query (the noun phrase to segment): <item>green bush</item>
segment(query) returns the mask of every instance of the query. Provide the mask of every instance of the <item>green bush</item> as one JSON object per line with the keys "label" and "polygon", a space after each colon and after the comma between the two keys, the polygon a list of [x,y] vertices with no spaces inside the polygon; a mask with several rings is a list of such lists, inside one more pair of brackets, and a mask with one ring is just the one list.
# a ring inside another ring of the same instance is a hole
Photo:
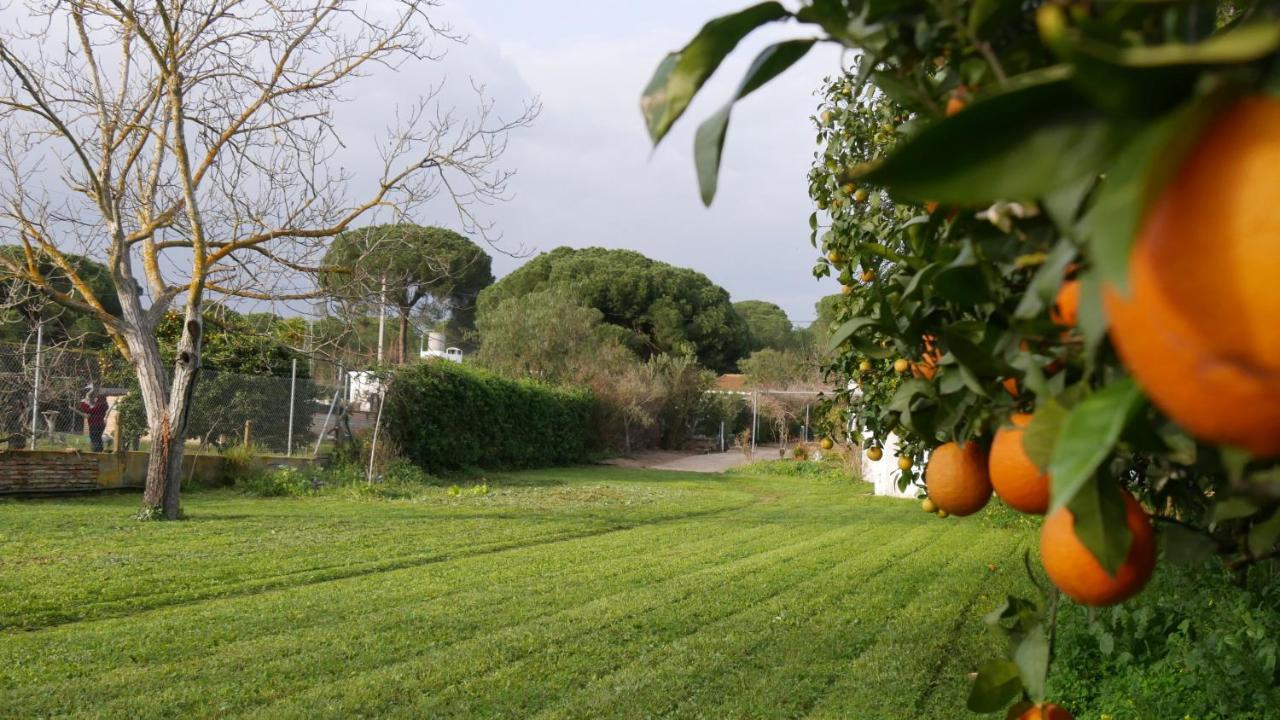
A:
{"label": "green bush", "polygon": [[441,361],[430,361],[404,367],[391,379],[383,412],[383,426],[387,434],[417,466],[431,473],[452,472],[467,468],[522,468],[571,464],[587,461],[594,435],[591,421],[594,398],[585,390],[557,388],[530,381],[512,381],[478,369]]}
{"label": "green bush", "polygon": [[1242,586],[1233,584],[1220,565],[1191,569],[1164,562],[1148,589],[1129,603],[1100,611],[1092,624],[1085,609],[1067,605],[1060,616],[1055,663],[1050,679],[1050,697],[1070,698],[1077,717],[1109,717],[1119,720],[1146,718],[1193,718],[1197,720],[1260,720],[1274,717],[1280,702],[1280,675],[1277,671],[1280,640],[1280,576],[1272,565],[1254,567]]}
{"label": "green bush", "polygon": [[316,477],[313,473],[288,466],[274,468],[255,475],[248,475],[238,479],[235,484],[237,490],[262,497],[272,497],[301,496],[315,494],[320,487]]}
{"label": "green bush", "polygon": [[250,448],[245,448],[241,446],[234,446],[222,452],[223,464],[223,475],[222,479],[225,484],[235,486],[242,486],[258,479],[266,472],[266,465],[262,458]]}

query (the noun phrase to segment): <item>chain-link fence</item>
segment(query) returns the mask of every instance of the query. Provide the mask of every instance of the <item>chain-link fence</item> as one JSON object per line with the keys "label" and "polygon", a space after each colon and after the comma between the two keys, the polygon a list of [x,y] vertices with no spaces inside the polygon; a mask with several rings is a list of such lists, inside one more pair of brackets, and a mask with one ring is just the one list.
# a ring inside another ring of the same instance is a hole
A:
{"label": "chain-link fence", "polygon": [[[12,448],[92,450],[100,433],[102,449],[148,449],[150,440],[143,406],[131,369],[117,354],[44,346],[34,342],[23,345],[0,345],[0,441]],[[366,423],[360,408],[350,401],[347,372],[312,361],[301,360],[288,376],[254,375],[203,369],[198,379],[188,419],[186,440],[189,451],[217,452],[248,443],[259,453],[311,455],[331,445],[337,434],[360,430]],[[89,395],[101,395],[105,409],[95,411],[100,420],[90,421],[98,404]]]}

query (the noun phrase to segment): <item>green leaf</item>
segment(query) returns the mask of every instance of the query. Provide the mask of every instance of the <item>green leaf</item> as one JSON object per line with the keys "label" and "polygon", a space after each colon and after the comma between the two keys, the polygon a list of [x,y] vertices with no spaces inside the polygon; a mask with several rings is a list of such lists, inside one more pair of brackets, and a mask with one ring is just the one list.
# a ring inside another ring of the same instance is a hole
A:
{"label": "green leaf", "polygon": [[1057,79],[1060,73],[1047,80],[977,101],[958,114],[932,124],[903,144],[881,164],[859,169],[868,181],[887,187],[903,200],[971,206],[995,201],[1034,199],[1094,174],[1104,167],[1130,134],[1127,125],[1106,117],[1093,107],[1067,79]]}
{"label": "green leaf", "polygon": [[875,324],[875,319],[868,317],[857,317],[843,323],[831,336],[828,343],[828,352],[833,352],[856,332],[866,326]]}
{"label": "green leaf", "polygon": [[946,347],[959,364],[973,372],[977,378],[991,380],[1000,377],[1006,377],[1014,373],[1015,369],[991,353],[985,348],[971,341],[949,327],[942,334]]}
{"label": "green leaf", "polygon": [[1007,659],[992,659],[982,665],[971,689],[967,702],[968,710],[979,713],[988,713],[1000,711],[1017,697],[1022,689],[1018,666]]}
{"label": "green leaf", "polygon": [[1251,458],[1247,451],[1229,446],[1220,446],[1218,449],[1220,461],[1227,475],[1229,481],[1233,484],[1238,484],[1243,478],[1247,465]]}
{"label": "green leaf", "polygon": [[1245,26],[1211,37],[1203,42],[1192,44],[1171,43],[1162,45],[1138,45],[1112,49],[1094,45],[1087,45],[1079,48],[1085,52],[1096,55],[1119,65],[1148,68],[1183,65],[1213,65],[1249,63],[1269,55],[1280,47],[1280,25],[1272,22],[1263,22]]}
{"label": "green leaf", "polygon": [[1250,553],[1256,557],[1273,550],[1280,536],[1280,511],[1274,513],[1270,518],[1251,527],[1248,537],[1248,545]]}
{"label": "green leaf", "polygon": [[1022,683],[1028,695],[1037,702],[1043,701],[1050,656],[1050,643],[1043,625],[1037,622],[1027,632],[1013,648],[1013,661],[1018,667]]}
{"label": "green leaf", "polygon": [[1111,451],[1124,428],[1143,405],[1143,396],[1132,379],[1126,378],[1103,388],[1084,400],[1070,412],[1057,439],[1049,465],[1052,497],[1051,512],[1069,504]]}
{"label": "green leaf", "polygon": [[953,265],[939,271],[933,281],[933,289],[941,297],[951,302],[964,305],[975,305],[987,302],[990,298],[990,292],[981,269],[975,265]]}
{"label": "green leaf", "polygon": [[968,20],[968,31],[975,36],[980,36],[983,28],[990,19],[997,15],[1017,8],[1017,3],[1010,0],[975,0],[969,13]]}
{"label": "green leaf", "polygon": [[1252,502],[1243,498],[1226,498],[1215,503],[1212,513],[1211,522],[1216,523],[1248,517],[1257,513],[1260,508]]}
{"label": "green leaf", "polygon": [[729,118],[733,104],[746,96],[784,71],[805,55],[814,44],[817,39],[801,39],[774,44],[762,51],[753,61],[732,100],[700,125],[695,135],[694,155],[702,201],[709,206],[716,194],[718,175]]}
{"label": "green leaf", "polygon": [[652,141],[657,145],[687,108],[693,97],[725,58],[747,34],[764,24],[790,17],[790,13],[779,2],[763,2],[735,13],[710,20],[681,51],[667,55],[659,65],[641,97],[641,107]]}
{"label": "green leaf", "polygon": [[872,82],[887,96],[896,103],[914,112],[926,112],[937,109],[929,97],[916,87],[904,81],[897,76],[887,72],[876,72],[872,74]]}
{"label": "green leaf", "polygon": [[1015,318],[1026,319],[1038,316],[1051,301],[1062,282],[1065,269],[1075,257],[1077,252],[1075,245],[1064,237],[1056,243],[1036,272],[1014,313]]}
{"label": "green leaf", "polygon": [[1024,452],[1031,461],[1043,472],[1049,468],[1053,451],[1058,437],[1068,415],[1068,411],[1051,398],[1046,398],[1038,406],[1030,424],[1023,430],[1022,443]]}
{"label": "green leaf", "polygon": [[1166,526],[1162,534],[1165,560],[1184,566],[1193,567],[1201,565],[1212,556],[1216,548],[1215,542],[1203,533],[1178,524],[1171,524]]}
{"label": "green leaf", "polygon": [[890,410],[905,412],[909,410],[911,402],[916,396],[932,397],[934,393],[931,384],[923,380],[917,379],[911,379],[904,382],[898,387],[886,408]]}
{"label": "green leaf", "polygon": [[1077,279],[1080,283],[1080,291],[1077,327],[1083,338],[1087,354],[1092,357],[1093,350],[1098,347],[1107,331],[1107,322],[1102,302],[1101,289],[1101,279],[1098,272],[1089,270],[1080,274]]}
{"label": "green leaf", "polygon": [[1094,556],[1105,570],[1113,576],[1126,560],[1133,538],[1126,519],[1126,511],[1120,490],[1111,481],[1102,481],[1095,475],[1088,479],[1073,496],[1068,506],[1074,518],[1074,532],[1081,542]]}
{"label": "green leaf", "polygon": [[1068,236],[1074,235],[1075,224],[1084,202],[1096,185],[1098,178],[1087,176],[1073,184],[1057,189],[1045,195],[1041,204],[1046,213],[1053,221],[1063,235]]}

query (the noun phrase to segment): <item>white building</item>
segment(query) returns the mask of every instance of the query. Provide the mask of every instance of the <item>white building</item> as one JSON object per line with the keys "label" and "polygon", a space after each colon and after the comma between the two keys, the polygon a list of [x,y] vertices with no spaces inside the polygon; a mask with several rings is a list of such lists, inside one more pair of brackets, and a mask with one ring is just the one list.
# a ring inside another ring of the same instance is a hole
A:
{"label": "white building", "polygon": [[[894,434],[889,434],[882,448],[883,452],[880,460],[872,461],[865,452],[861,453],[860,470],[862,479],[873,485],[875,495],[904,498],[916,498],[919,490],[912,485],[908,485],[905,491],[898,489],[898,482],[903,472],[898,467],[898,452],[900,445],[900,438]],[[850,379],[848,387],[855,396],[862,394],[854,381]],[[871,433],[864,433],[863,449],[870,447]]]}
{"label": "white building", "polygon": [[375,407],[375,400],[382,393],[383,384],[376,374],[370,371],[347,371],[347,405],[352,411],[369,412]]}
{"label": "white building", "polygon": [[420,358],[424,359],[434,357],[440,358],[461,364],[463,357],[462,349],[455,347],[446,347],[446,338],[442,333],[434,332],[428,332],[426,338],[427,347],[423,348],[420,343]]}

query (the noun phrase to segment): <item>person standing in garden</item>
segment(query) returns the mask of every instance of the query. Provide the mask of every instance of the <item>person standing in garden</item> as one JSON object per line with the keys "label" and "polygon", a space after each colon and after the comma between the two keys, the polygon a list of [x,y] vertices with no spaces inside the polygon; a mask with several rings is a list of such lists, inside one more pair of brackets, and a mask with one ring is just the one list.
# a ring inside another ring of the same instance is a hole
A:
{"label": "person standing in garden", "polygon": [[86,418],[88,435],[93,452],[103,452],[103,436],[106,424],[106,417],[109,407],[105,397],[99,393],[95,385],[91,384],[86,387],[86,394],[77,405],[76,412]]}

